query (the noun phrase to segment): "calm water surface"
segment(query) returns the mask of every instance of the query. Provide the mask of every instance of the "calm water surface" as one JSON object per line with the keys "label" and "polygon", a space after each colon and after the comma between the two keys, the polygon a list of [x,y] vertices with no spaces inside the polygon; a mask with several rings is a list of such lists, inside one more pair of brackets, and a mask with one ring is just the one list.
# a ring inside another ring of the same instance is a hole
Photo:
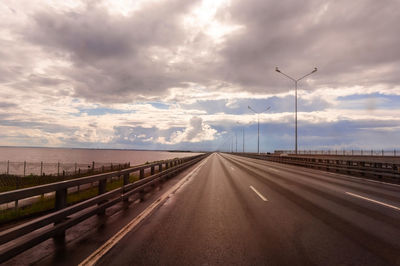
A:
{"label": "calm water surface", "polygon": [[30,162],[38,162],[55,163],[59,162],[66,163],[90,163],[93,161],[107,163],[111,162],[116,163],[122,163],[129,162],[133,165],[141,164],[147,161],[153,161],[181,157],[192,156],[200,153],[194,153],[159,151],[146,151],[124,150],[87,149],[54,148],[33,148],[11,147],[0,147],[0,161],[21,162],[25,161]]}

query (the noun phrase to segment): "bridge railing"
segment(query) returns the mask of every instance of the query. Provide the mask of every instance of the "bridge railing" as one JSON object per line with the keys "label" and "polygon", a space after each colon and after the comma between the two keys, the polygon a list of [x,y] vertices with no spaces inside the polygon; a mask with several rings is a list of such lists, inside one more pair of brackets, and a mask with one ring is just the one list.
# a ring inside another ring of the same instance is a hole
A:
{"label": "bridge railing", "polygon": [[[205,158],[209,154],[203,154],[194,156],[163,161],[151,164],[138,166],[127,169],[104,174],[100,174],[86,177],[23,189],[0,193],[0,204],[31,197],[51,192],[55,192],[55,206],[54,211],[46,215],[16,226],[1,232],[0,233],[0,263],[4,262],[16,255],[52,237],[60,238],[64,238],[65,234],[65,230],[96,214],[104,214],[106,209],[111,206],[122,201],[127,203],[130,196],[136,195],[136,199],[140,198],[142,201],[146,189],[155,186],[164,179],[174,175],[186,168]],[[76,186],[97,182],[98,188],[98,195],[92,198],[70,206],[67,205],[68,189]],[[123,186],[107,192],[106,189],[107,180],[114,177],[123,178]],[[134,172],[139,172],[139,180],[132,183],[129,182],[129,175]],[[151,175],[147,177],[144,177],[145,168],[149,170]],[[155,174],[155,167],[159,167],[159,172]],[[35,231],[41,229],[39,233]]]}
{"label": "bridge railing", "polygon": [[378,159],[374,157],[362,157],[350,158],[343,156],[322,156],[288,155],[278,156],[265,154],[261,155],[249,153],[235,153],[237,155],[276,162],[300,166],[330,171],[356,175],[368,177],[372,177],[380,179],[384,178],[396,182],[400,182],[400,160]]}

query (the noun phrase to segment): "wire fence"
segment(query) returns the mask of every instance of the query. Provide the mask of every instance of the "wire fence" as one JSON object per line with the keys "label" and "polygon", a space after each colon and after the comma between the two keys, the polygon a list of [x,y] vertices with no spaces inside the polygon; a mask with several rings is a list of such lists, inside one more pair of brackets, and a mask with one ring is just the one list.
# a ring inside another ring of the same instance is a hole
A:
{"label": "wire fence", "polygon": [[130,163],[110,163],[92,162],[91,164],[77,163],[47,163],[41,162],[37,163],[31,162],[20,162],[0,161],[0,192],[29,187],[47,184],[89,175],[102,173],[124,169],[130,167]]}
{"label": "wire fence", "polygon": [[50,175],[63,176],[67,176],[83,174],[97,172],[102,172],[120,168],[125,167],[130,163],[113,163],[95,162],[84,164],[86,163],[63,163],[59,162],[57,163],[35,162],[20,162],[0,161],[0,174],[12,175],[21,176],[43,176]]}
{"label": "wire fence", "polygon": [[[393,149],[391,150],[383,150],[385,149],[377,150],[357,149],[353,149],[351,150],[299,150],[298,149],[297,154],[306,155],[332,155],[353,156],[390,156],[395,157],[400,156],[400,150]],[[276,150],[275,153],[278,154],[294,154],[297,153],[293,150]]]}

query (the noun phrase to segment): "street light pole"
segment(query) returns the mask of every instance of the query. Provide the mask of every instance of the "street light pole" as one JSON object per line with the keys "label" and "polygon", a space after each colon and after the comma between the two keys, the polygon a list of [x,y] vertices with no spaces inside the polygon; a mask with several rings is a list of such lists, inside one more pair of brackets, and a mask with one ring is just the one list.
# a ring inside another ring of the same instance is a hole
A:
{"label": "street light pole", "polygon": [[291,80],[295,83],[295,154],[299,153],[298,152],[298,140],[297,117],[297,94],[298,82],[308,76],[316,72],[317,72],[317,68],[315,66],[314,70],[298,79],[293,78],[290,76],[284,73],[277,67],[276,67],[275,71],[283,75]]}
{"label": "street light pole", "polygon": [[257,112],[258,126],[258,136],[257,147],[258,145],[257,153],[259,154],[260,153],[259,150],[259,115]]}
{"label": "street light pole", "polygon": [[249,109],[255,113],[256,115],[257,113],[258,123],[258,138],[257,147],[257,151],[258,155],[260,153],[259,150],[259,114],[267,111],[272,107],[268,107],[265,111],[259,112],[257,112],[249,106],[248,105],[248,109]]}
{"label": "street light pole", "polygon": [[245,140],[244,131],[244,126],[242,129],[243,143],[243,148],[242,152],[244,153]]}
{"label": "street light pole", "polygon": [[235,131],[236,145],[236,154],[237,152],[237,132]]}
{"label": "street light pole", "polygon": [[[242,139],[243,137],[242,146],[242,153],[244,153],[245,140],[244,131],[244,126],[242,126]],[[236,124],[240,125],[240,124],[237,120]]]}

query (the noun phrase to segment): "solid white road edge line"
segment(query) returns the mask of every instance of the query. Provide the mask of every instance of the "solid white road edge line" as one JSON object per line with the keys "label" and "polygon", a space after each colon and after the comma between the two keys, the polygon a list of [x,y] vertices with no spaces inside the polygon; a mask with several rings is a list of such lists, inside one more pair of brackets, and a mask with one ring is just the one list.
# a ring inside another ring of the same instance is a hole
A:
{"label": "solid white road edge line", "polygon": [[365,197],[352,193],[348,192],[345,192],[346,194],[359,198],[378,204],[400,211],[400,208],[389,204],[385,203],[375,200]]}
{"label": "solid white road edge line", "polygon": [[209,157],[207,157],[204,161],[183,178],[175,185],[171,188],[148,207],[118,232],[99,248],[83,261],[78,265],[83,266],[90,265],[94,265],[114,246],[128,233],[133,229],[143,220],[149,215],[166,199],[177,190],[188,180],[194,175],[197,174],[198,170],[205,164]]}
{"label": "solid white road edge line", "polygon": [[252,186],[248,186],[264,201],[268,201],[267,198],[266,198]]}

